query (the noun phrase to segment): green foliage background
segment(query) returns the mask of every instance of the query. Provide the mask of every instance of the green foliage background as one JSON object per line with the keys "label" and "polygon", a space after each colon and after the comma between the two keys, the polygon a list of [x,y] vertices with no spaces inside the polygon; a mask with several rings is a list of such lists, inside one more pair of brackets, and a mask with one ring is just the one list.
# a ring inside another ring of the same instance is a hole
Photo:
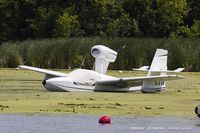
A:
{"label": "green foliage background", "polygon": [[199,43],[200,39],[188,39],[184,38],[176,39],[171,39],[139,38],[103,38],[94,38],[68,38],[36,40],[33,41],[29,40],[21,42],[22,41],[3,43],[0,48],[0,67],[17,67],[18,65],[23,64],[40,67],[47,68],[78,68],[80,67],[85,68],[92,69],[94,60],[90,53],[91,47],[97,44],[102,44],[111,48],[117,51],[124,45],[127,47],[118,52],[118,56],[116,62],[110,64],[110,69],[117,69],[130,70],[135,67],[140,67],[144,65],[150,65],[156,49],[161,48],[167,49],[169,52],[168,65],[170,69],[174,69],[178,67],[185,67],[189,71],[200,71],[200,47]]}
{"label": "green foliage background", "polygon": [[196,0],[0,0],[0,42],[4,42],[10,40],[20,40],[44,38],[71,37],[89,37],[93,36],[108,37],[181,37],[199,37],[200,33],[200,11],[200,3]]}
{"label": "green foliage background", "polygon": [[53,68],[60,68],[79,67],[84,60],[83,68],[92,68],[94,59],[91,56],[89,51],[93,45],[98,44],[106,45],[117,51],[122,45],[127,44],[126,49],[120,51],[116,62],[109,67],[112,69],[132,69],[132,67],[139,67],[143,65],[150,65],[154,53],[157,48],[164,48],[169,50],[169,68],[173,69],[177,67],[184,67],[190,71],[200,71],[200,46],[199,42],[200,32],[200,2],[196,0],[0,0],[0,67],[15,67],[20,64],[24,64],[33,66]]}

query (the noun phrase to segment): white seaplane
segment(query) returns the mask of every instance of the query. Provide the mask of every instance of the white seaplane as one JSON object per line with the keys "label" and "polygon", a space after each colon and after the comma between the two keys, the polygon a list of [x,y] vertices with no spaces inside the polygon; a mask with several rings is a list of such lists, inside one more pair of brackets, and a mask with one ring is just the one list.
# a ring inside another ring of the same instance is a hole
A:
{"label": "white seaplane", "polygon": [[152,93],[159,92],[165,89],[166,85],[166,81],[171,80],[182,79],[182,76],[177,74],[185,68],[179,68],[173,71],[167,70],[167,57],[168,51],[163,49],[157,49],[150,67],[144,66],[138,69],[132,69],[134,70],[145,71],[149,72],[147,76],[139,77],[127,77],[119,78],[111,76],[105,74],[107,71],[110,62],[114,62],[117,56],[117,52],[105,46],[101,45],[97,45],[92,47],[91,52],[92,55],[95,59],[94,70],[79,69],[73,71],[68,74],[39,68],[29,66],[21,65],[16,69],[25,69],[34,71],[45,74],[44,79],[42,83],[45,88],[50,91],[95,91],[118,92],[127,92],[131,91],[140,90],[146,93]]}

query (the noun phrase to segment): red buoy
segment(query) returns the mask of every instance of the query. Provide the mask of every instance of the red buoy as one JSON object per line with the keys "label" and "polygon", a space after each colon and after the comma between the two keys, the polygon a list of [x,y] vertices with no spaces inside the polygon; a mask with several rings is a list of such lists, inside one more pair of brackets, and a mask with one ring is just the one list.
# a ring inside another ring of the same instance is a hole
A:
{"label": "red buoy", "polygon": [[109,116],[101,116],[99,120],[99,123],[102,124],[110,124],[111,122],[111,120]]}

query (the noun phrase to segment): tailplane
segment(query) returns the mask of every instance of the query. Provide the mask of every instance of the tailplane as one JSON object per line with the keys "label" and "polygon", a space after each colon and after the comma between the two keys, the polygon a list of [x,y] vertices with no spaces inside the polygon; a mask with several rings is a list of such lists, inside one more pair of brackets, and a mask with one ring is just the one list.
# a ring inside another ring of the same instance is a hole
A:
{"label": "tailplane", "polygon": [[[157,76],[166,75],[166,73],[161,71],[167,71],[167,59],[168,51],[163,49],[157,49],[154,56],[153,60],[150,67],[149,68],[147,77],[148,76]],[[149,92],[147,93],[154,92],[152,93],[156,92],[160,92],[163,88],[164,89],[166,85],[166,81],[163,80],[159,81],[152,81],[144,80],[142,86],[141,91],[144,92]]]}
{"label": "tailplane", "polygon": [[[184,70],[184,68],[179,68],[175,70],[167,70],[167,59],[168,51],[163,49],[157,49],[156,51],[150,67],[148,66],[144,66],[138,69],[134,69],[132,70],[143,71],[147,71],[148,73],[147,77],[151,78],[155,76],[161,76],[159,77],[165,76],[169,76],[169,77],[165,79],[159,78],[156,80],[143,80],[142,86],[141,89],[142,92],[151,93],[151,92],[153,93],[158,92],[164,89],[165,89],[166,85],[166,80],[169,80],[180,79],[178,75],[176,74]],[[175,76],[177,78],[170,78],[170,76],[174,77]],[[172,75],[167,75],[169,74],[174,74]]]}

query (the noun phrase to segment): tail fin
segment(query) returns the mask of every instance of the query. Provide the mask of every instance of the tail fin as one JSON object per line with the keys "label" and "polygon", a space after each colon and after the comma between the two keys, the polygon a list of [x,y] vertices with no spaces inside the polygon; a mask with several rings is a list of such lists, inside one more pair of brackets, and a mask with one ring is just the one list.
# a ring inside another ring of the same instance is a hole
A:
{"label": "tail fin", "polygon": [[[163,72],[161,71],[167,71],[167,59],[168,51],[163,49],[157,49],[152,62],[149,70],[148,76],[162,75]],[[162,72],[159,72],[160,71]]]}
{"label": "tail fin", "polygon": [[[157,49],[152,62],[148,72],[148,76],[155,76],[166,75],[167,67],[167,59],[168,51],[163,49]],[[166,81],[164,80],[156,81],[144,80],[142,85],[141,90],[143,92],[147,92],[149,93],[154,92],[158,92],[164,89],[166,85]]]}
{"label": "tail fin", "polygon": [[[171,70],[167,70],[167,59],[168,51],[163,49],[157,49],[150,67],[146,66],[144,66],[138,69],[134,69],[132,70],[143,71],[147,71],[148,73],[147,78],[151,78],[157,76],[155,77],[169,76],[168,79],[162,79],[162,78],[155,80],[143,80],[142,87],[141,85],[141,90],[142,92],[151,93],[158,92],[164,89],[165,89],[166,85],[166,80],[172,79],[170,77],[170,76],[173,77],[175,76],[175,79],[179,79],[180,77],[177,73],[182,71],[185,69],[183,68],[179,68],[173,71]],[[172,73],[177,75],[167,75],[171,73]]]}

